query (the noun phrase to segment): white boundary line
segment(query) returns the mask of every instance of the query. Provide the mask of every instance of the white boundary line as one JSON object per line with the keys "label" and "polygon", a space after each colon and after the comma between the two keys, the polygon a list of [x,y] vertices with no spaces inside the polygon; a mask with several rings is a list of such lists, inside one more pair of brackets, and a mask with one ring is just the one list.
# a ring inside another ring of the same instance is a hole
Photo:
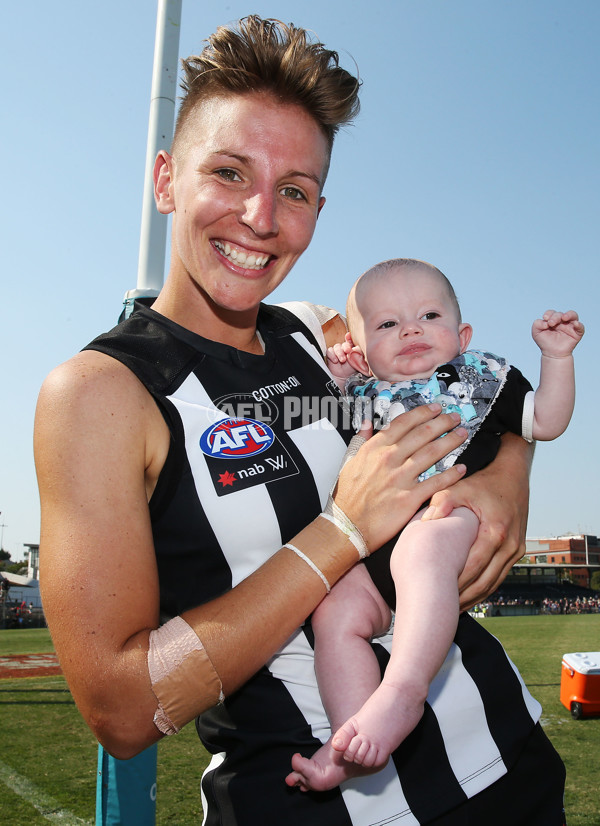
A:
{"label": "white boundary line", "polygon": [[92,821],[82,820],[69,811],[61,808],[59,803],[32,783],[26,778],[20,775],[0,759],[0,781],[16,794],[34,807],[46,820],[66,826],[92,826]]}

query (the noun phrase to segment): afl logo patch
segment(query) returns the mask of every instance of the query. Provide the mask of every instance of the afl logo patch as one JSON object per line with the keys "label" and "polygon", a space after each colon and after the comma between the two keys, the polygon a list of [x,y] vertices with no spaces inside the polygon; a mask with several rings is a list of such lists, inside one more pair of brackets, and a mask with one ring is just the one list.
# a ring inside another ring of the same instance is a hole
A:
{"label": "afl logo patch", "polygon": [[262,422],[247,418],[227,418],[212,425],[204,431],[199,441],[200,447],[204,454],[213,458],[225,459],[246,458],[254,456],[268,449],[275,441],[275,436],[271,428]]}

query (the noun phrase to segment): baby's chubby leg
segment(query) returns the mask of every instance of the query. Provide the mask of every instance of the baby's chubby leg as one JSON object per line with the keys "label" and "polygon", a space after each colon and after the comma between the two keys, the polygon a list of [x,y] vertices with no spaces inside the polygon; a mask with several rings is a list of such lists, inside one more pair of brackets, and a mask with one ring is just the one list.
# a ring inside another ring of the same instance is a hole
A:
{"label": "baby's chubby leg", "polygon": [[391,753],[415,727],[421,718],[430,683],[444,661],[456,630],[459,612],[457,579],[465,563],[468,552],[476,537],[479,525],[476,516],[467,508],[458,508],[442,520],[420,522],[420,512],[403,531],[394,549],[391,560],[391,571],[396,586],[397,604],[392,653],[382,682],[360,709],[333,735],[334,748],[344,749],[344,758],[372,768],[383,766]]}
{"label": "baby's chubby leg", "polygon": [[365,567],[359,563],[337,583],[328,596],[317,608],[312,617],[312,625],[315,636],[315,667],[319,689],[327,715],[334,729],[364,702],[381,680],[380,668],[369,642],[374,635],[383,633],[389,628],[391,621],[391,611],[379,593]]}
{"label": "baby's chubby leg", "polygon": [[[361,706],[379,684],[381,677],[379,665],[369,642],[374,635],[383,633],[389,628],[392,613],[377,590],[365,568],[360,563],[341,579],[312,615],[312,625],[315,636],[315,668],[321,697],[333,731]],[[333,788],[350,777],[366,773],[362,767],[345,760],[340,752],[335,750],[331,737],[310,759],[295,754],[292,760],[293,770],[286,779],[286,784],[304,789],[323,790]]]}

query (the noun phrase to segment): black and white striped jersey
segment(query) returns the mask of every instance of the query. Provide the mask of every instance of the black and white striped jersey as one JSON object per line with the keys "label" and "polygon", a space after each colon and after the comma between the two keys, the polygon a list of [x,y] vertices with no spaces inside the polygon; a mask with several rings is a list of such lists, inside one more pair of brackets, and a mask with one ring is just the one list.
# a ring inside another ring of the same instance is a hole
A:
{"label": "black and white striped jersey", "polygon": [[[122,361],[136,374],[158,403],[172,434],[171,448],[150,505],[160,582],[161,612],[165,619],[218,596],[244,579],[321,512],[352,433],[349,418],[310,331],[288,310],[262,305],[257,326],[266,350],[261,357],[201,338],[145,307],[88,346]],[[467,616],[463,616],[446,661],[431,686],[424,717],[381,772],[324,793],[303,793],[284,785],[294,751],[310,755],[330,734],[315,679],[310,622],[297,630],[278,653],[243,688],[198,719],[197,728],[204,744],[214,756],[201,782],[206,826],[382,826],[388,824],[419,826],[440,815],[493,783],[513,764],[541,712],[498,642]],[[374,647],[384,669],[391,649],[392,633],[378,639]]]}

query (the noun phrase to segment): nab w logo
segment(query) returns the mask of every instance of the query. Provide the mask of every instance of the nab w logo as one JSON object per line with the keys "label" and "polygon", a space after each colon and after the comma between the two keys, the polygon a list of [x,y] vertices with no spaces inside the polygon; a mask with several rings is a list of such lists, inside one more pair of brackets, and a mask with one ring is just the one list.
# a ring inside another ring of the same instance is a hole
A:
{"label": "nab w logo", "polygon": [[201,449],[205,455],[215,458],[229,459],[234,458],[246,458],[254,456],[269,448],[275,442],[275,435],[269,426],[261,422],[247,418],[229,418],[220,421],[208,428],[202,435],[199,442]]}

